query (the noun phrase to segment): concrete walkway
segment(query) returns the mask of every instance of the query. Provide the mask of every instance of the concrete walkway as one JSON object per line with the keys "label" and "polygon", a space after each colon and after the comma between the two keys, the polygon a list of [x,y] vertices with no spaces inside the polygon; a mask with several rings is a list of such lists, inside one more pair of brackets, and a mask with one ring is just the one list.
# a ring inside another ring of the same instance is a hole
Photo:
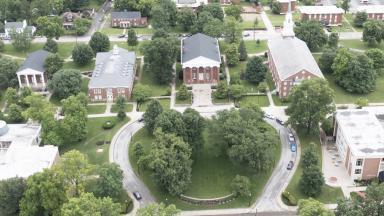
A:
{"label": "concrete walkway", "polygon": [[268,17],[266,13],[264,12],[266,11],[262,11],[260,15],[261,19],[262,17],[262,21],[263,21],[266,28],[269,33],[276,33],[274,27]]}

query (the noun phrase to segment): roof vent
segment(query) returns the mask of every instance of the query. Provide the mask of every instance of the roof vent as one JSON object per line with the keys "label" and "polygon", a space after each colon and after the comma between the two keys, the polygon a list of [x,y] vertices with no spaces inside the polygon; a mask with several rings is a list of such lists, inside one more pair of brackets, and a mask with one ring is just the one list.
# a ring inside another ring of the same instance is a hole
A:
{"label": "roof vent", "polygon": [[1,136],[5,135],[8,131],[9,129],[6,122],[1,120],[0,121],[0,136]]}

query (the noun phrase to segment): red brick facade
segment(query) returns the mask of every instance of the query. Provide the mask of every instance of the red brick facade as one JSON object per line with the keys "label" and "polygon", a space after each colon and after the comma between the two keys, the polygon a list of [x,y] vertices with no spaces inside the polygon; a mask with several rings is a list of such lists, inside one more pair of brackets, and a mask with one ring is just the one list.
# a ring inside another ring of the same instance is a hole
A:
{"label": "red brick facade", "polygon": [[384,20],[384,11],[381,13],[367,13],[369,19],[380,20]]}
{"label": "red brick facade", "polygon": [[309,14],[301,13],[301,20],[316,20],[320,22],[324,21],[327,25],[341,25],[342,23],[342,13],[334,14]]}
{"label": "red brick facade", "polygon": [[124,28],[135,27],[142,27],[147,26],[147,17],[140,17],[142,18],[124,19],[112,19],[111,22],[111,26],[114,27]]}
{"label": "red brick facade", "polygon": [[187,67],[183,69],[183,78],[184,82],[186,85],[195,84],[216,84],[219,80],[219,68],[217,67],[203,67],[195,68],[197,67],[189,68],[191,67]]}
{"label": "red brick facade", "polygon": [[130,99],[131,92],[129,88],[90,88],[88,91],[88,96],[92,102],[96,102],[100,101],[105,102],[109,100],[111,101],[115,101],[119,95],[125,97],[126,101]]}
{"label": "red brick facade", "polygon": [[[281,9],[280,13],[283,14],[287,13],[289,4],[287,3],[289,2],[280,2]],[[295,11],[296,7],[296,2],[294,1],[292,2],[291,3],[291,11]]]}

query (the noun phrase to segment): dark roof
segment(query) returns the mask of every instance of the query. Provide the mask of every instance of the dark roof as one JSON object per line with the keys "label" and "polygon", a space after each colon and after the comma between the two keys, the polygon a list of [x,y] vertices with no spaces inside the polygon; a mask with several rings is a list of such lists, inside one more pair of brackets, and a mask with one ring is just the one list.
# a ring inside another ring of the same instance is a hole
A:
{"label": "dark roof", "polygon": [[123,12],[111,12],[111,18],[114,19],[128,19],[141,18],[141,12],[135,11],[128,11]]}
{"label": "dark roof", "polygon": [[201,56],[219,62],[221,62],[220,52],[218,46],[218,42],[215,38],[199,33],[196,34],[191,36],[187,38],[183,39],[182,56],[182,63],[184,63],[191,60]]}
{"label": "dark roof", "polygon": [[36,51],[29,54],[21,66],[18,71],[20,71],[28,68],[33,69],[37,71],[44,72],[45,70],[44,68],[45,60],[48,56],[51,53],[43,49]]}
{"label": "dark roof", "polygon": [[4,26],[6,30],[7,29],[9,29],[16,28],[14,29],[23,28],[23,22],[6,22]]}

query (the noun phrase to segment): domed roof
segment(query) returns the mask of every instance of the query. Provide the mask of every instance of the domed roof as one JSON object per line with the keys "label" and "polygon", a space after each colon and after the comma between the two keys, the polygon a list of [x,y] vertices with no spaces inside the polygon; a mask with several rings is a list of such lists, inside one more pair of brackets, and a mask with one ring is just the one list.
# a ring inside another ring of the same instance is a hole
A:
{"label": "domed roof", "polygon": [[1,120],[0,121],[0,136],[1,136],[5,135],[8,131],[9,129],[6,122]]}

